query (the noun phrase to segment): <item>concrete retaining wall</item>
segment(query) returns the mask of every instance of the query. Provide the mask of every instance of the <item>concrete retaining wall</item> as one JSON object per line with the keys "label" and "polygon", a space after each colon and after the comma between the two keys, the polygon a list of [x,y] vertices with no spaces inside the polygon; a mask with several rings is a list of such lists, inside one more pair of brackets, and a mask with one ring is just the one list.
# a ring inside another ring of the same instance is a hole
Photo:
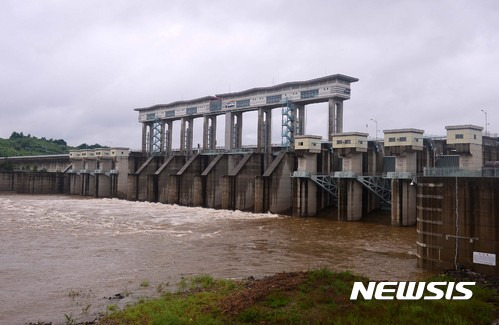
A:
{"label": "concrete retaining wall", "polygon": [[5,158],[1,157],[0,160],[1,161],[9,160],[8,161],[12,162],[15,171],[34,171],[57,172],[63,172],[70,166],[71,162],[69,158],[69,154],[61,154],[59,155],[33,156],[20,156]]}
{"label": "concrete retaining wall", "polygon": [[[417,196],[418,265],[426,269],[437,270],[448,268],[454,268],[456,263],[481,273],[499,275],[496,256],[499,250],[499,178],[481,178],[423,177],[418,179]],[[496,264],[495,266],[481,263],[474,261],[474,255],[478,256]]]}
{"label": "concrete retaining wall", "polygon": [[63,173],[35,172],[0,172],[0,191],[14,191],[21,194],[62,194],[66,193],[66,179],[67,175]]}
{"label": "concrete retaining wall", "polygon": [[14,185],[15,183],[15,173],[13,172],[0,172],[0,191],[14,191],[15,189]]}

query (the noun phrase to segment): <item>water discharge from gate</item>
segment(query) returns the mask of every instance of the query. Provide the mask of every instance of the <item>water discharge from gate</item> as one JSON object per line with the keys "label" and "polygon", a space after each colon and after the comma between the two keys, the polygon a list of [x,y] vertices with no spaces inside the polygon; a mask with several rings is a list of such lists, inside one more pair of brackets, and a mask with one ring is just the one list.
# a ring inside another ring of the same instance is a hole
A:
{"label": "water discharge from gate", "polygon": [[376,280],[415,280],[423,274],[416,266],[416,228],[390,227],[387,214],[371,217],[378,221],[386,218],[387,223],[371,222],[338,222],[328,218],[294,218],[268,214],[256,214],[237,211],[216,210],[110,199],[94,199],[52,196],[2,195],[0,199],[0,286],[0,323],[21,323],[41,321],[65,322],[65,314],[79,321],[92,320],[111,303],[120,307],[141,297],[158,295],[159,289],[175,290],[174,285],[184,276],[200,274],[231,278],[261,277],[284,271],[295,271],[324,266],[339,270],[348,269]]}

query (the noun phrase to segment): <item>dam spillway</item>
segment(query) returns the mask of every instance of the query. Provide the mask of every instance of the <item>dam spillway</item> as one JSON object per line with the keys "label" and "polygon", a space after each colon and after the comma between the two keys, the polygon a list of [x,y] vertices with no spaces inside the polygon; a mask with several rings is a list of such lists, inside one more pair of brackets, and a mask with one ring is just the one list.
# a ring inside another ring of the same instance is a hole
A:
{"label": "dam spillway", "polygon": [[[158,105],[136,109],[142,128],[142,147],[140,151],[130,151],[126,148],[104,148],[74,151],[65,156],[49,157],[8,158],[15,164],[17,171],[0,172],[0,189],[34,194],[53,193],[115,198],[222,209],[312,217],[331,207],[330,218],[344,221],[359,221],[377,209],[390,209],[393,226],[418,226],[420,250],[421,265],[437,269],[449,266],[452,249],[465,247],[460,238],[480,238],[493,244],[471,246],[461,252],[461,258],[453,262],[473,268],[476,263],[481,271],[498,274],[495,266],[497,247],[497,192],[493,192],[492,201],[486,201],[490,191],[478,189],[473,196],[461,197],[460,202],[465,206],[477,200],[488,208],[460,210],[447,205],[443,208],[431,207],[432,202],[425,200],[426,177],[456,178],[468,184],[498,182],[499,138],[483,131],[481,127],[472,124],[446,126],[446,137],[425,136],[423,129],[409,128],[383,130],[384,137],[371,139],[364,132],[344,132],[343,127],[343,102],[351,97],[351,84],[359,79],[338,74],[300,82],[291,82],[269,87],[254,88],[244,91]],[[328,102],[328,139],[305,133],[306,104]],[[441,220],[428,221],[430,209],[445,209],[444,214],[459,210],[467,222],[461,229],[466,235],[447,233],[461,221],[449,222],[450,226],[437,228],[428,234],[424,224]],[[246,111],[258,111],[256,146],[243,146],[241,141]],[[271,144],[271,119],[274,108],[282,112],[281,144]],[[203,118],[203,147],[193,147],[193,120],[197,118]],[[218,115],[225,116],[225,147],[216,146]],[[180,141],[178,151],[172,145],[173,123],[180,119]],[[466,227],[477,228],[484,219],[490,222],[480,236],[471,234]],[[432,244],[431,236],[447,238],[445,243]],[[437,195],[452,199],[456,194],[449,190]],[[484,253],[486,264],[472,257]],[[459,238],[451,245],[449,238]]]}

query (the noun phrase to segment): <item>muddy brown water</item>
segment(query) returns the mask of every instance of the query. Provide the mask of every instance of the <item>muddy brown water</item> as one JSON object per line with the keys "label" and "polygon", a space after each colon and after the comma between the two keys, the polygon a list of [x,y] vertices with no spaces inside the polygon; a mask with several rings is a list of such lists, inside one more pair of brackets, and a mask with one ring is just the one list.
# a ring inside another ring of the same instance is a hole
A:
{"label": "muddy brown water", "polygon": [[[390,227],[388,213],[379,213],[362,222],[340,222],[325,218],[296,218],[267,214],[257,214],[234,211],[193,208],[144,202],[133,202],[114,199],[93,199],[64,196],[2,195],[0,200],[0,324],[20,324],[39,321],[63,323],[69,318],[78,321],[92,320],[112,305],[120,307],[144,297],[158,296],[161,290],[173,290],[182,276],[205,274],[227,278],[261,277],[283,271],[298,271],[323,266],[339,270],[348,269],[376,280],[399,280],[416,279],[426,274],[416,267],[416,228]],[[111,299],[120,293],[124,299]]]}

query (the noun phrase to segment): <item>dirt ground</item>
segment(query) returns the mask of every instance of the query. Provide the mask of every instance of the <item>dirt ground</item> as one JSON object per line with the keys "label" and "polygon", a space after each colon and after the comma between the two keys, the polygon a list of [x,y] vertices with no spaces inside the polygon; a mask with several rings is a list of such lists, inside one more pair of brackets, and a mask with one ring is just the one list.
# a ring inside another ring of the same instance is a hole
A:
{"label": "dirt ground", "polygon": [[294,272],[290,273],[280,273],[258,280],[249,280],[246,284],[244,289],[230,295],[221,302],[221,310],[228,315],[235,315],[240,311],[252,305],[261,298],[266,296],[273,291],[284,291],[292,289],[304,282],[307,278],[307,274],[304,272]]}

